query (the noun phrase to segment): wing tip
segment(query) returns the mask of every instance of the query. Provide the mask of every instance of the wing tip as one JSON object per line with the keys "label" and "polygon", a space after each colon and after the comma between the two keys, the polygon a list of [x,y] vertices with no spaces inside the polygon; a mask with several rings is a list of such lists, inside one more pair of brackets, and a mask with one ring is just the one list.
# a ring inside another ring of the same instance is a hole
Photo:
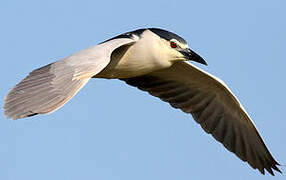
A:
{"label": "wing tip", "polygon": [[34,116],[40,113],[32,113],[25,116],[28,117]]}
{"label": "wing tip", "polygon": [[[276,166],[282,166],[274,160],[274,162],[270,165],[259,168],[257,168],[260,172],[261,174],[265,175],[265,170],[270,174],[273,176],[275,176],[275,173],[274,173],[275,171],[278,172],[281,174],[282,174],[282,171]],[[272,170],[276,170],[274,171]]]}
{"label": "wing tip", "polygon": [[7,119],[10,119],[15,120],[29,117],[34,116],[38,114],[40,113],[28,112],[21,113],[19,114],[20,113],[16,114],[15,112],[10,112],[8,109],[7,111],[4,107],[4,113]]}

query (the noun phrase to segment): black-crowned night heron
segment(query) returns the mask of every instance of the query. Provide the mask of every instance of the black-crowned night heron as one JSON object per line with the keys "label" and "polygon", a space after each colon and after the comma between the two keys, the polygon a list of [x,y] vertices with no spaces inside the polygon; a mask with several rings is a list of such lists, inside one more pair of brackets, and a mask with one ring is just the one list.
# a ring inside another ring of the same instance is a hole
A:
{"label": "black-crowned night heron", "polygon": [[281,172],[277,166],[278,164],[272,156],[259,134],[253,122],[236,97],[221,80],[185,61],[192,60],[203,64],[207,63],[197,54],[189,48],[185,40],[176,34],[161,29],[153,28],[147,28],[125,33],[110,39],[90,48],[83,50],[68,57],[40,68],[33,71],[24,79],[12,89],[6,97],[4,106],[6,117],[16,119],[23,118],[39,114],[44,114],[53,112],[62,106],[67,102],[92,78],[120,79],[131,85],[148,92],[152,95],[158,97],[162,100],[168,102],[172,107],[181,109],[184,113],[190,113],[206,132],[212,134],[213,137],[220,142],[230,151],[236,154],[241,160],[246,161],[255,169],[258,169],[263,175],[265,168],[270,174],[274,175],[272,169]]}

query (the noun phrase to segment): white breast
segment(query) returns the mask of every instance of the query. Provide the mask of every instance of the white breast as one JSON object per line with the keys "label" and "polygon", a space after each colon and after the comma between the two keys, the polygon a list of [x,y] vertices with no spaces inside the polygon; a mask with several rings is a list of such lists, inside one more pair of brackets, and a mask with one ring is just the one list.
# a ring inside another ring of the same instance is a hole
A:
{"label": "white breast", "polygon": [[[161,45],[160,38],[151,34],[152,32],[148,30],[143,33],[141,39],[133,45],[129,47],[127,51],[120,52],[113,56],[110,64],[105,71],[103,76],[103,73],[101,73],[101,77],[108,78],[126,78],[133,77],[146,74],[157,70],[170,67],[173,64],[167,60],[162,54],[161,49],[159,49]],[[123,57],[121,53],[124,53]]]}

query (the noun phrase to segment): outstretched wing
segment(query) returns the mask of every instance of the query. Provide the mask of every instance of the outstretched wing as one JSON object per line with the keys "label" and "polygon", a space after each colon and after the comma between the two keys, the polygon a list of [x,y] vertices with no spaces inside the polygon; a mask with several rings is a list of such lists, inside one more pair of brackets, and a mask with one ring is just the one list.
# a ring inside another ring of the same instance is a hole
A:
{"label": "outstretched wing", "polygon": [[173,108],[178,108],[187,113],[191,113],[194,118],[206,132],[212,134],[213,137],[220,142],[230,151],[236,154],[241,160],[246,161],[255,169],[258,169],[263,175],[265,168],[270,174],[274,175],[272,169],[281,172],[277,167],[278,164],[271,155],[259,134],[254,124],[240,103],[228,88],[222,81],[215,77],[186,62],[180,62],[175,64],[170,68],[154,72],[143,76],[126,79],[122,79],[128,84],[137,87],[143,91],[147,91],[152,95],[158,97],[162,100],[168,102]]}
{"label": "outstretched wing", "polygon": [[113,39],[81,51],[64,59],[63,59],[40,68],[33,71],[10,91],[6,97],[5,96],[4,112],[8,118],[18,119],[40,114],[50,113],[56,110],[62,106],[72,98],[89,80],[93,76],[97,74],[105,68],[109,63],[112,52],[116,49],[124,45],[130,45],[134,43],[134,40],[127,38],[121,38],[117,39]]}

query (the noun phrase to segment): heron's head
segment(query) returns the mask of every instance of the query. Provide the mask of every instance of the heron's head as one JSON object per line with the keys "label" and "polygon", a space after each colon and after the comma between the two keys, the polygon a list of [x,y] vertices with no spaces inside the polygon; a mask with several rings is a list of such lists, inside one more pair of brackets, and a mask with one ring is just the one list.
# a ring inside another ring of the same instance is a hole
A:
{"label": "heron's head", "polygon": [[[174,33],[164,30],[156,28],[149,28],[151,36],[155,36],[159,37],[157,41],[154,43],[158,43],[160,45],[156,49],[157,53],[162,54],[162,56],[170,61],[194,61],[202,64],[207,65],[206,61],[196,53],[190,49],[186,41],[181,37]],[[159,49],[160,52],[158,52],[158,49]]]}

